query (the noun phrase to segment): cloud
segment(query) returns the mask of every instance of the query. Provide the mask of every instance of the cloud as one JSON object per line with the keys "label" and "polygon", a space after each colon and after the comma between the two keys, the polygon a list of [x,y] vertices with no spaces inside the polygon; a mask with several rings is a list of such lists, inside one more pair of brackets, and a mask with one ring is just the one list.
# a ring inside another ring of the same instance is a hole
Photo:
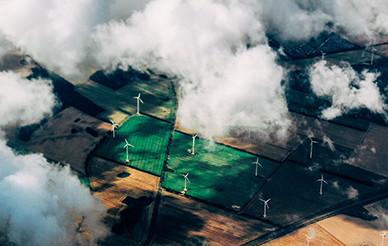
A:
{"label": "cloud", "polygon": [[143,12],[137,12],[125,21],[114,21],[98,27],[93,37],[97,45],[98,54],[97,59],[103,67],[109,68],[146,65],[179,76],[179,100],[178,117],[181,124],[185,127],[199,131],[207,138],[226,135],[230,126],[248,127],[266,137],[273,133],[280,138],[285,137],[290,123],[284,92],[281,82],[283,75],[283,69],[275,63],[276,54],[268,47],[261,23],[257,17],[261,9],[257,3],[248,1],[226,1],[222,3],[208,0],[196,1],[171,1],[157,0],[148,4]]}
{"label": "cloud", "polygon": [[374,0],[366,2],[361,0],[332,0],[324,1],[302,0],[262,0],[263,12],[262,19],[267,31],[283,40],[307,40],[312,37],[316,37],[323,31],[340,30],[351,36],[369,36],[386,35],[388,32],[388,7],[384,0]]}
{"label": "cloud", "polygon": [[52,112],[52,109],[57,103],[55,96],[52,92],[53,88],[52,84],[50,80],[39,79],[27,80],[20,75],[12,72],[0,72],[0,85],[2,89],[0,91],[0,127],[17,124],[20,126],[23,125],[27,125],[39,122],[42,118],[51,116]]}
{"label": "cloud", "polygon": [[317,96],[327,98],[331,100],[331,106],[322,110],[321,112],[322,118],[330,120],[348,112],[353,109],[366,108],[375,113],[385,114],[386,106],[384,103],[385,97],[381,95],[375,81],[380,74],[364,70],[360,74],[353,70],[348,63],[341,67],[336,65],[328,66],[326,60],[321,60],[313,65],[309,70],[310,81],[312,90]]}
{"label": "cloud", "polygon": [[25,0],[19,1],[1,0],[0,19],[0,31],[4,34],[5,38],[23,51],[30,55],[37,61],[45,65],[51,70],[55,70],[63,75],[75,77],[84,72],[80,68],[85,69],[84,63],[88,60],[89,52],[89,38],[94,26],[99,23],[107,21],[104,17],[108,15],[105,12],[104,1],[95,1],[87,0],[71,1]]}
{"label": "cloud", "polygon": [[[12,149],[7,146],[3,131],[13,126],[20,126],[37,123],[44,117],[49,117],[56,102],[51,81],[38,79],[31,81],[11,72],[0,72],[0,84],[2,89],[0,93],[0,198],[0,245],[12,244],[19,245],[96,245],[97,240],[107,235],[107,231],[101,222],[102,217],[106,214],[106,210],[99,201],[91,195],[89,189],[82,185],[77,177],[71,173],[69,166],[62,167],[58,165],[49,164],[41,154],[17,155]],[[88,230],[88,237],[84,238],[76,231],[77,222],[83,218],[82,228]]]}
{"label": "cloud", "polygon": [[[3,158],[0,162],[2,170],[0,180],[0,198],[2,202],[0,206],[0,219],[1,223],[0,230],[1,234],[8,230],[8,237],[5,241],[19,245],[97,245],[95,241],[106,235],[107,231],[100,221],[107,211],[90,193],[87,187],[83,186],[78,179],[70,170],[68,166],[62,167],[49,164],[42,155],[34,154],[16,156],[6,144],[3,139],[0,143],[0,154]],[[90,234],[89,242],[76,231],[77,223],[81,216],[85,218],[82,226],[87,229]],[[6,243],[0,241],[0,244]]]}

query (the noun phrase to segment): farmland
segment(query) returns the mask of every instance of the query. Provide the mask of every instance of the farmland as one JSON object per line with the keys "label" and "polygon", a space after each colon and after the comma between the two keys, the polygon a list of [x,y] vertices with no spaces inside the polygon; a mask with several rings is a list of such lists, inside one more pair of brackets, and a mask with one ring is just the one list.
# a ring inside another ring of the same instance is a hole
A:
{"label": "farmland", "polygon": [[[95,154],[106,159],[114,161],[118,163],[126,164],[132,167],[157,175],[161,175],[162,170],[167,148],[168,139],[171,131],[171,125],[165,122],[141,115],[134,115],[124,122],[115,133],[115,139],[111,133],[97,149]],[[129,163],[126,163],[126,159],[125,138],[133,147],[128,148]]]}
{"label": "farmland", "polygon": [[136,114],[136,100],[134,97],[141,93],[141,98],[144,102],[144,104],[140,104],[140,111],[168,121],[173,122],[175,110],[175,104],[173,86],[170,80],[163,77],[164,76],[151,75],[151,80],[147,81],[139,80],[135,82],[131,82],[117,90],[109,88],[90,80],[85,83],[76,86],[76,91],[87,97],[97,104],[106,109],[106,112],[98,116],[98,117],[106,120],[111,119],[118,122],[114,117],[118,112],[130,114]]}
{"label": "farmland", "polygon": [[184,189],[184,180],[181,174],[189,173],[189,177],[190,181],[187,185],[188,190],[185,194],[192,197],[229,208],[239,209],[244,206],[256,193],[277,168],[279,163],[260,157],[260,162],[263,168],[258,167],[258,177],[255,176],[255,166],[252,162],[256,161],[256,156],[225,146],[218,144],[211,144],[207,141],[197,138],[195,146],[195,156],[188,152],[192,147],[192,136],[179,132],[175,131],[173,138],[168,165],[168,169],[163,186],[167,189],[179,192]]}

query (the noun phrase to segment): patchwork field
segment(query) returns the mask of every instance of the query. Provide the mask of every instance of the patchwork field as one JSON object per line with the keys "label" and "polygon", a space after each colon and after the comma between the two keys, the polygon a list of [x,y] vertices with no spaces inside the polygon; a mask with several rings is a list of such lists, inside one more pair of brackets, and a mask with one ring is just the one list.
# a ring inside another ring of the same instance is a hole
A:
{"label": "patchwork field", "polygon": [[[115,138],[113,138],[113,134],[110,134],[98,148],[95,153],[96,155],[119,163],[123,163],[141,170],[157,175],[161,175],[162,170],[167,148],[168,141],[172,126],[165,122],[141,115],[134,115],[124,122],[115,133]],[[128,143],[135,147],[128,147],[128,156],[130,161],[126,164],[126,158],[125,139],[127,139]]]}
{"label": "patchwork field", "polygon": [[214,144],[210,145],[209,142],[198,138],[195,141],[195,156],[190,153],[192,146],[192,136],[179,132],[175,131],[170,152],[168,167],[163,185],[167,189],[177,192],[181,192],[184,188],[184,177],[180,174],[185,174],[189,173],[188,177],[190,181],[187,185],[187,190],[186,195],[220,205],[230,209],[239,210],[249,202],[249,201],[278,167],[279,163],[261,157],[259,161],[262,167],[258,166],[258,177],[255,176],[255,171],[256,165],[252,163],[257,160],[257,156],[218,144]]}
{"label": "patchwork field", "polygon": [[139,80],[130,83],[117,90],[113,90],[109,88],[90,80],[85,83],[76,86],[76,91],[87,97],[97,104],[107,110],[103,115],[99,115],[99,118],[102,118],[106,120],[111,119],[113,115],[120,111],[126,112],[130,114],[135,114],[137,105],[134,97],[138,96],[138,93],[141,93],[141,98],[144,103],[140,103],[140,111],[168,121],[173,122],[175,110],[175,106],[173,87],[170,79],[155,75],[151,75],[151,79],[147,81]]}
{"label": "patchwork field", "polygon": [[266,219],[281,226],[285,226],[319,212],[329,207],[362,194],[372,191],[373,187],[345,179],[325,173],[323,173],[324,180],[328,183],[322,185],[322,195],[320,195],[320,182],[316,181],[321,178],[321,172],[317,169],[310,168],[290,162],[285,162],[276,172],[268,183],[262,189],[259,196],[254,199],[244,211],[244,213],[257,218],[263,218],[263,203],[259,198],[266,199],[271,198],[268,204],[269,208]]}
{"label": "patchwork field", "polygon": [[154,246],[177,245],[185,245],[189,246],[206,245],[218,246],[235,245],[240,245],[277,228],[258,220],[244,216],[206,204],[195,201],[191,199],[163,191],[155,231],[155,237],[150,245]]}

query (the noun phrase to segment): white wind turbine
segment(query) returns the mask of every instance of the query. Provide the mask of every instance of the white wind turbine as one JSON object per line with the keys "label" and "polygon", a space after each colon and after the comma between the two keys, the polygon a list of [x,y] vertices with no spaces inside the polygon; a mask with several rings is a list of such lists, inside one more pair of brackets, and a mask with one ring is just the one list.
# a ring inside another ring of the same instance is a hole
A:
{"label": "white wind turbine", "polygon": [[256,177],[258,174],[258,166],[262,167],[263,166],[259,163],[259,159],[257,156],[257,161],[256,162],[252,162],[252,164],[256,164],[255,175]]}
{"label": "white wind turbine", "polygon": [[137,99],[137,114],[141,114],[139,112],[139,102],[144,103],[140,98],[141,93],[139,93],[137,97],[133,97],[136,99]]}
{"label": "white wind turbine", "polygon": [[118,128],[119,125],[115,123],[111,120],[110,120],[112,125],[113,133],[113,138],[115,138],[115,129]]}
{"label": "white wind turbine", "polygon": [[195,148],[194,150],[195,144],[195,140],[198,135],[196,134],[197,135],[193,135],[192,138],[193,139],[192,146],[192,150],[191,154],[194,155],[195,155]]}
{"label": "white wind turbine", "polygon": [[309,155],[311,160],[313,152],[313,145],[314,143],[318,143],[318,142],[313,140],[313,139],[309,137],[310,141],[310,155]]}
{"label": "white wind turbine", "polygon": [[311,240],[313,237],[305,235],[307,239],[307,246],[309,246],[309,244]]}
{"label": "white wind turbine", "polygon": [[371,65],[373,65],[374,53],[378,50],[375,48],[374,47],[372,44],[371,48],[372,46],[371,51]]}
{"label": "white wind turbine", "polygon": [[128,143],[127,139],[124,139],[126,144],[125,144],[124,148],[126,148],[126,162],[129,162],[128,152],[128,148],[131,147],[135,148],[134,147],[134,146]]}
{"label": "white wind turbine", "polygon": [[270,198],[266,200],[260,199],[260,202],[261,200],[264,204],[264,209],[263,216],[265,219],[267,215],[266,214],[266,209],[268,208],[269,210],[269,207],[268,202],[272,199]]}
{"label": "white wind turbine", "polygon": [[387,231],[382,231],[382,234],[377,234],[381,236],[382,236],[382,244],[381,245],[383,246],[384,244],[384,239],[386,239],[386,237]]}
{"label": "white wind turbine", "polygon": [[191,183],[190,182],[190,181],[188,177],[189,173],[185,173],[187,174],[179,174],[184,177],[185,182],[184,187],[184,191],[187,191],[187,182]]}
{"label": "white wind turbine", "polygon": [[328,184],[323,178],[323,174],[321,174],[321,178],[315,181],[320,182],[320,195],[324,194],[323,193],[322,191],[323,185],[323,183],[327,184],[328,186]]}

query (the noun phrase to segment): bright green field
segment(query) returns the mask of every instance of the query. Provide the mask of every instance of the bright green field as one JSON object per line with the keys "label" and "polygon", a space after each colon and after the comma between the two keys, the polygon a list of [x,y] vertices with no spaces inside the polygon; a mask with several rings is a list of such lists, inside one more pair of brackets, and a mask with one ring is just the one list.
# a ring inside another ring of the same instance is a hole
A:
{"label": "bright green field", "polygon": [[174,132],[168,167],[172,171],[167,171],[163,185],[166,188],[179,192],[184,189],[184,178],[179,174],[184,174],[189,173],[190,183],[187,184],[187,195],[203,200],[230,208],[234,205],[242,207],[248,203],[251,198],[256,194],[266,181],[265,177],[269,177],[276,169],[281,164],[261,157],[259,161],[264,168],[258,167],[258,174],[264,177],[255,177],[255,164],[251,163],[256,161],[256,156],[232,148],[217,144],[209,146],[209,142],[197,138],[195,144],[195,151],[196,155],[191,155],[187,150],[192,148],[192,136],[178,132]]}
{"label": "bright green field", "polygon": [[[118,162],[123,163],[141,170],[158,175],[161,175],[171,128],[171,124],[145,116],[134,115],[122,124],[119,129],[115,131],[115,137],[114,139],[111,133],[97,149],[95,154],[104,158]],[[125,142],[124,138],[135,147],[129,147],[129,156],[130,162],[126,164],[126,149],[124,148]]]}

